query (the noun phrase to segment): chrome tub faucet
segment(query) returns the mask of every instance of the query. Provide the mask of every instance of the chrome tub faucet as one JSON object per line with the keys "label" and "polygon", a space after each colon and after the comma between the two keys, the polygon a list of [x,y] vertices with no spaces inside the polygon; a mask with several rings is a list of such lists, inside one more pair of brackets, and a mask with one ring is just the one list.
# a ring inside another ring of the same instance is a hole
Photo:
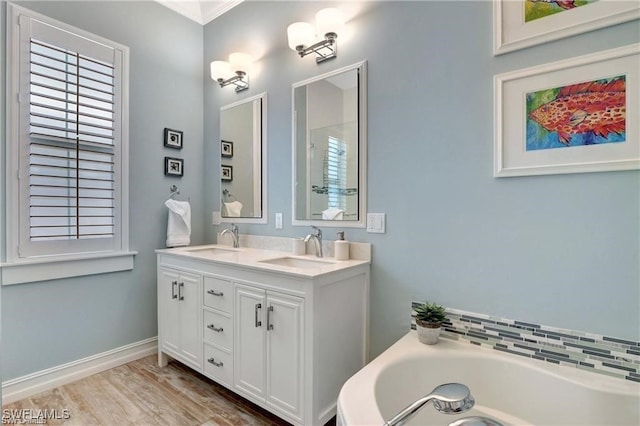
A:
{"label": "chrome tub faucet", "polygon": [[386,422],[384,426],[398,426],[402,425],[412,417],[427,403],[433,401],[434,408],[440,413],[451,414],[457,414],[465,412],[473,407],[475,403],[474,399],[471,395],[468,387],[462,384],[456,383],[449,383],[438,386],[429,394],[419,399],[401,411],[390,420]]}

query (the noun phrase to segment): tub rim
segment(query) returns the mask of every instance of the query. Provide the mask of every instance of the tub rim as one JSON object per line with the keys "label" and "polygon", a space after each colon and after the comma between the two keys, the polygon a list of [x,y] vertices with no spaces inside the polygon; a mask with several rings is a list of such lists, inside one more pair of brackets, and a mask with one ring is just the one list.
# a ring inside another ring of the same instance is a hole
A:
{"label": "tub rim", "polygon": [[[432,355],[459,358],[475,357],[493,358],[539,372],[596,391],[640,398],[640,383],[629,381],[579,369],[574,367],[544,362],[501,352],[493,349],[445,338],[441,338],[437,345],[426,345],[418,342],[416,330],[411,330],[355,374],[343,385],[338,398],[338,412],[344,424],[382,424],[386,421],[379,409],[376,397],[376,388],[381,375],[391,364]],[[366,412],[356,412],[358,406],[367,406]],[[359,422],[354,422],[354,417]]]}

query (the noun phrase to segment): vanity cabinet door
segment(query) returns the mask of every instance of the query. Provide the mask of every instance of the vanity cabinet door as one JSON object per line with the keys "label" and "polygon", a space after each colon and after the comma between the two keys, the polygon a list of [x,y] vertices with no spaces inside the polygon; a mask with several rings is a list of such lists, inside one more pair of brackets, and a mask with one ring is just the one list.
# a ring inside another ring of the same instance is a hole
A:
{"label": "vanity cabinet door", "polygon": [[159,336],[161,349],[166,349],[175,353],[180,352],[180,306],[177,294],[179,278],[179,273],[173,270],[161,269],[159,272],[158,292],[159,296],[159,314],[158,312],[160,331]]}
{"label": "vanity cabinet door", "polygon": [[236,285],[235,378],[235,387],[242,392],[250,395],[294,419],[301,422],[303,401],[303,309],[304,303],[303,299],[247,286]]}
{"label": "vanity cabinet door", "polygon": [[201,277],[197,275],[181,273],[179,286],[180,318],[181,355],[202,369],[202,364],[203,352],[201,327],[202,321],[200,316],[202,312],[199,296],[201,292]]}
{"label": "vanity cabinet door", "polygon": [[202,366],[202,355],[203,351],[201,333],[201,310],[200,298],[202,278],[198,275],[186,273],[170,269],[160,268],[158,282],[159,300],[160,348],[188,365],[201,370]]}
{"label": "vanity cabinet door", "polygon": [[303,351],[303,299],[273,292],[267,292],[266,310],[267,318],[267,324],[266,331],[267,335],[266,344],[267,361],[266,366],[267,380],[267,403],[278,408],[299,420],[302,420],[303,388]]}
{"label": "vanity cabinet door", "polygon": [[235,371],[234,380],[236,388],[260,400],[265,400],[265,364],[264,348],[265,336],[264,331],[265,327],[264,323],[265,291],[237,284],[235,301],[236,301],[235,347],[234,351],[235,355],[234,366]]}

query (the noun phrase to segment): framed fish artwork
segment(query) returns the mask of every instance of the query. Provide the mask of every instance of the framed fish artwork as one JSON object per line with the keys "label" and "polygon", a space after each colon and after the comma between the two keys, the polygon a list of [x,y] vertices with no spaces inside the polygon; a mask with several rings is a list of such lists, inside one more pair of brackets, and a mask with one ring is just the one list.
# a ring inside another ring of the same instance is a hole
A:
{"label": "framed fish artwork", "polygon": [[493,24],[494,28],[493,53],[497,55],[566,37],[640,18],[640,2],[636,0],[493,0]]}
{"label": "framed fish artwork", "polygon": [[494,76],[494,176],[499,177],[640,169],[640,70],[640,43]]}

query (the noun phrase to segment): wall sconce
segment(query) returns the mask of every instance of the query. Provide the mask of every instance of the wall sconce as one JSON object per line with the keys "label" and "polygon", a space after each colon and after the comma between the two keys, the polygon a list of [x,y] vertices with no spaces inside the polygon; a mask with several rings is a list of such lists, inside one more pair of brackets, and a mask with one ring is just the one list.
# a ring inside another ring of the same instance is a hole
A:
{"label": "wall sconce", "polygon": [[229,62],[223,61],[213,61],[210,65],[212,79],[218,82],[221,88],[231,84],[235,85],[235,91],[238,92],[245,90],[249,88],[249,81],[248,74],[250,70],[252,62],[253,62],[251,56],[245,53],[236,52],[229,55]]}
{"label": "wall sconce", "polygon": [[[312,24],[304,22],[296,22],[288,26],[287,31],[289,47],[303,57],[313,52],[317,53],[316,64],[337,56],[337,43],[336,41],[338,34],[344,25],[344,18],[342,13],[339,9],[333,8],[328,8],[318,11],[315,16],[316,24],[315,29]],[[324,37],[324,40],[315,43],[316,34]]]}

